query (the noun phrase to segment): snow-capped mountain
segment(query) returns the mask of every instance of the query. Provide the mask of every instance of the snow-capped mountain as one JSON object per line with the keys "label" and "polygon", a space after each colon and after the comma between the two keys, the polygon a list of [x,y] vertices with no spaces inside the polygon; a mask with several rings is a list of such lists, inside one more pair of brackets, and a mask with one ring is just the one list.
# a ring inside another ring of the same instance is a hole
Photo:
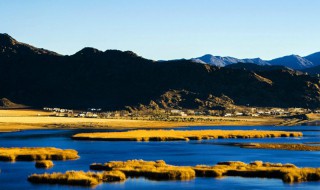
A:
{"label": "snow-capped mountain", "polygon": [[242,63],[252,63],[260,65],[270,65],[269,63],[259,58],[247,59],[240,59],[232,57],[226,56],[228,57],[214,56],[210,54],[206,54],[206,55],[199,57],[190,59],[193,60],[195,62],[202,63],[206,63],[212,65],[218,66],[219,67],[223,67],[231,64]]}
{"label": "snow-capped mountain", "polygon": [[312,54],[305,57],[302,57],[298,55],[290,55],[270,60],[263,60],[260,58],[254,58],[240,59],[232,57],[226,56],[228,57],[214,56],[210,54],[207,54],[203,56],[191,59],[192,61],[200,63],[214,65],[214,66],[223,67],[231,64],[242,63],[253,63],[259,65],[280,65],[294,69],[298,70],[302,70],[308,68],[314,67],[320,65],[320,52],[319,52]]}

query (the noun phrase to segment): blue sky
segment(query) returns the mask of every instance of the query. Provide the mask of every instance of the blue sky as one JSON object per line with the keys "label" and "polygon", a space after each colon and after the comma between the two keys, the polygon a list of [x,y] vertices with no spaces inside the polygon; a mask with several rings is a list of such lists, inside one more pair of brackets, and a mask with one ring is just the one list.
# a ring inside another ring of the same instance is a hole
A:
{"label": "blue sky", "polygon": [[68,55],[73,54],[84,47],[94,47],[101,50],[112,49],[131,50],[144,57],[157,60],[158,59],[190,58],[209,53],[214,55],[231,56],[242,58],[260,57],[264,59],[270,59],[280,56],[291,54],[307,55],[320,50],[320,1],[316,0],[0,0],[0,33],[7,33],[20,41]]}

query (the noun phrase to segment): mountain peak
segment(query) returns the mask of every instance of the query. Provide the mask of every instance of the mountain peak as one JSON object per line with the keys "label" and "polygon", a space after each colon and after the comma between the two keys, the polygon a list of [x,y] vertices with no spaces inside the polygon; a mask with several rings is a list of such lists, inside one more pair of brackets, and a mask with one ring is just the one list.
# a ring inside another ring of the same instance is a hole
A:
{"label": "mountain peak", "polygon": [[132,51],[124,51],[124,53],[128,54],[130,56],[134,57],[138,57],[138,55]]}
{"label": "mountain peak", "polygon": [[14,45],[18,43],[18,41],[17,41],[9,35],[6,33],[0,33],[0,45],[5,46],[10,46]]}
{"label": "mountain peak", "polygon": [[110,55],[126,56],[133,57],[141,57],[139,56],[135,53],[131,51],[124,51],[112,49],[109,49],[107,50],[103,53]]}
{"label": "mountain peak", "polygon": [[99,53],[101,53],[103,52],[95,48],[90,47],[86,47],[82,49],[73,55],[91,55]]}
{"label": "mountain peak", "polygon": [[213,57],[213,55],[211,54],[206,54],[202,56],[200,57]]}
{"label": "mountain peak", "polygon": [[316,66],[312,62],[298,55],[293,54],[291,55],[290,55],[274,59],[270,61],[269,62],[273,65],[281,65],[294,69],[301,69],[308,68],[314,66]]}
{"label": "mountain peak", "polygon": [[293,54],[289,56],[292,56],[290,57],[301,58],[301,56],[296,54]]}

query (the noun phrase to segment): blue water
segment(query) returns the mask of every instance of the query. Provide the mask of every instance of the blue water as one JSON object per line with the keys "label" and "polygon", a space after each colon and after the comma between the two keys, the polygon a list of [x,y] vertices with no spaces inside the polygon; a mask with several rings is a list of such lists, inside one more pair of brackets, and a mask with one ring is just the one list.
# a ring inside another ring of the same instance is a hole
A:
{"label": "blue water", "polygon": [[[259,149],[245,149],[237,147],[224,145],[224,143],[263,142],[302,143],[320,143],[320,127],[312,126],[284,127],[244,127],[193,127],[179,128],[179,130],[211,129],[246,130],[270,130],[299,131],[303,132],[304,137],[294,138],[240,139],[219,139],[198,141],[180,142],[118,142],[96,141],[77,141],[70,138],[73,134],[89,131],[87,130],[36,130],[7,133],[0,133],[0,147],[44,147],[51,146],[66,149],[74,149],[78,151],[81,158],[74,161],[54,161],[55,166],[49,170],[41,169],[36,169],[33,162],[0,162],[0,189],[90,189],[86,187],[73,187],[61,185],[47,185],[45,184],[37,185],[27,182],[27,176],[34,173],[54,172],[55,171],[63,172],[67,170],[81,170],[88,171],[90,163],[99,162],[106,162],[114,160],[142,159],[147,160],[157,160],[161,159],[172,165],[193,165],[202,164],[213,165],[221,161],[229,161],[234,160],[248,162],[259,160],[271,162],[292,163],[300,167],[320,167],[320,152],[275,150]],[[208,189],[290,189],[318,189],[320,186],[320,182],[310,182],[295,184],[285,184],[281,180],[277,179],[245,178],[237,177],[227,177],[219,179],[209,178],[199,178],[189,181],[152,181],[141,178],[135,179],[129,179],[122,183],[104,183],[94,188],[96,189]]]}

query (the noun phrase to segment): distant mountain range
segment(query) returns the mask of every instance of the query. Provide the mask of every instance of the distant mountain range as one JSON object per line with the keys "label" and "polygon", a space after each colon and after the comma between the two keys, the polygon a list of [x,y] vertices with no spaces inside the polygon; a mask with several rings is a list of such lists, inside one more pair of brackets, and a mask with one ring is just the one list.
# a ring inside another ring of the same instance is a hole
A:
{"label": "distant mountain range", "polygon": [[204,63],[220,67],[222,67],[233,64],[240,63],[253,63],[259,65],[280,65],[291,68],[297,70],[301,70],[313,67],[318,66],[320,65],[320,52],[318,52],[305,57],[302,57],[298,55],[290,55],[278,58],[271,60],[263,60],[259,58],[247,59],[240,59],[232,57],[228,57],[214,56],[209,54],[199,57],[190,59],[192,60],[192,61],[200,63]]}
{"label": "distant mountain range", "polygon": [[195,62],[201,63],[222,67],[232,64],[241,63],[252,63],[260,65],[270,65],[270,63],[263,60],[259,58],[247,59],[240,59],[232,57],[228,57],[214,56],[210,54],[206,54],[206,55],[196,58],[192,58],[191,60]]}
{"label": "distant mountain range", "polygon": [[[143,58],[130,51],[109,50],[101,51],[94,48],[87,47],[72,55],[65,56],[51,51],[35,47],[18,41],[6,34],[0,34],[0,97],[3,107],[22,105],[34,107],[40,107],[47,106],[80,109],[92,107],[99,107],[107,110],[152,108],[153,109],[182,109],[180,108],[205,110],[218,109],[225,109],[234,105],[270,107],[299,107],[316,108],[320,107],[320,83],[318,77],[307,75],[284,66],[262,65],[253,64],[263,61],[258,59],[253,63],[237,63],[236,59],[217,59],[234,63],[222,68],[212,65],[196,63],[190,60],[156,61]],[[317,60],[317,55],[312,55],[311,60]]]}

